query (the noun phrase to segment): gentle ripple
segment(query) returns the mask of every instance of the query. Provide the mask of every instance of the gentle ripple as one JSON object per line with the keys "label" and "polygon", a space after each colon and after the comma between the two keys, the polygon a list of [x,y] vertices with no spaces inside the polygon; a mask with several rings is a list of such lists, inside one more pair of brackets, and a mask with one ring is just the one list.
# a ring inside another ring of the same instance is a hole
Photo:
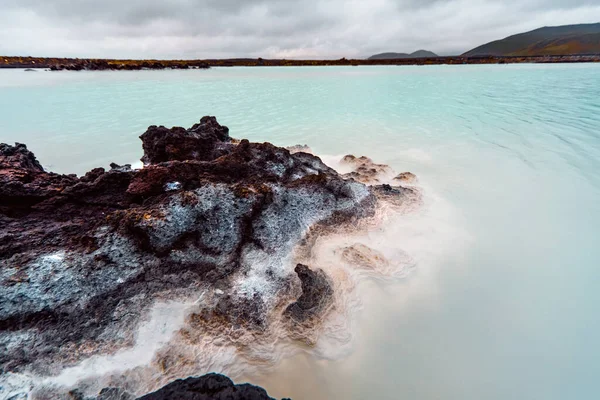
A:
{"label": "gentle ripple", "polygon": [[597,309],[600,298],[600,65],[485,65],[416,67],[238,68],[180,71],[26,73],[21,70],[0,70],[0,142],[26,142],[44,164],[57,171],[82,173],[95,166],[136,161],[142,155],[138,136],[152,124],[190,126],[205,114],[214,115],[231,128],[231,136],[281,145],[308,144],[319,154],[366,154],[397,169],[415,172],[431,196],[443,199],[444,209],[430,209],[400,230],[397,241],[417,251],[417,272],[402,283],[365,283],[360,287],[365,306],[356,323],[358,340],[351,355],[341,360],[325,361],[302,355],[287,361],[275,372],[250,374],[249,379],[266,387],[273,395],[297,398],[460,399],[599,399],[600,351],[597,341],[600,324]]}

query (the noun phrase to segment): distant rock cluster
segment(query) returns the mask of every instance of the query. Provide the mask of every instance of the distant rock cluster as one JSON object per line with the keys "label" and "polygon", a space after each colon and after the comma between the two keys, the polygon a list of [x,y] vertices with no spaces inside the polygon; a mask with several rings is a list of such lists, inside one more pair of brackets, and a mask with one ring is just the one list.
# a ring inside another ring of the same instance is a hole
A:
{"label": "distant rock cluster", "polygon": [[90,70],[94,71],[99,70],[149,70],[172,69],[206,69],[210,68],[209,64],[202,62],[189,62],[183,61],[179,62],[169,61],[164,62],[158,61],[122,60],[124,61],[113,60],[109,61],[100,59],[96,60],[87,60],[83,59],[67,64],[55,64],[50,66],[50,70],[55,71],[59,71],[63,70],[72,71]]}

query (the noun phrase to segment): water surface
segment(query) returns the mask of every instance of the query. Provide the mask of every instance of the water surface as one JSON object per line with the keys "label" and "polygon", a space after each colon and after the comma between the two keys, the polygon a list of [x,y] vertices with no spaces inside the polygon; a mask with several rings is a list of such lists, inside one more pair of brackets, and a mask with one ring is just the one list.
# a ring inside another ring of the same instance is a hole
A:
{"label": "water surface", "polygon": [[432,201],[420,214],[406,220],[392,239],[408,250],[418,264],[405,280],[365,281],[357,288],[363,305],[353,321],[354,338],[349,349],[334,357],[301,354],[285,360],[276,370],[250,371],[243,377],[265,387],[271,395],[299,399],[345,398],[350,399],[589,399],[599,397],[600,348],[598,344],[600,284],[600,65],[491,65],[489,66],[237,68],[183,71],[90,72],[24,72],[20,70],[0,70],[0,142],[25,142],[45,166],[58,172],[81,174],[96,166],[137,161],[141,155],[139,136],[149,124],[189,127],[204,115],[214,115],[231,129],[231,136],[281,145],[309,144],[318,155],[365,154],[400,171],[414,171]]}

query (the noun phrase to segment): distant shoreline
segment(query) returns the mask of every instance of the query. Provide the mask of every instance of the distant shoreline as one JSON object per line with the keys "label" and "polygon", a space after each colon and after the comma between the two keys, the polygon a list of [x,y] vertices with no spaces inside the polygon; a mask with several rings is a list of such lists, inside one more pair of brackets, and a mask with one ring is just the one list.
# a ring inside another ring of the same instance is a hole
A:
{"label": "distant shoreline", "polygon": [[51,58],[31,57],[0,56],[0,68],[45,68],[53,70],[138,70],[147,69],[151,70],[168,69],[204,69],[212,67],[228,67],[239,66],[258,67],[281,66],[359,66],[382,65],[431,65],[494,64],[535,63],[583,63],[600,62],[600,53],[591,55],[535,56],[480,56],[472,57],[452,56],[428,58],[394,59],[369,60],[363,59],[313,60],[259,59],[242,58],[236,59],[180,60],[142,60],[108,59]]}

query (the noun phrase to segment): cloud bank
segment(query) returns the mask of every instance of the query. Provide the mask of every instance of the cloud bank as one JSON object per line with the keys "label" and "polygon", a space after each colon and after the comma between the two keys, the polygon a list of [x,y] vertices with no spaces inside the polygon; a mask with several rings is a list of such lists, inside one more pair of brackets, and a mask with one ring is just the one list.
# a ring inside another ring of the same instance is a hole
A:
{"label": "cloud bank", "polygon": [[418,49],[427,49],[443,55],[459,54],[486,42],[543,26],[600,22],[600,2],[596,0],[330,0],[161,0],[0,0],[0,54],[13,55],[121,58],[222,58],[245,57],[284,58],[360,58],[384,51],[411,52]]}

